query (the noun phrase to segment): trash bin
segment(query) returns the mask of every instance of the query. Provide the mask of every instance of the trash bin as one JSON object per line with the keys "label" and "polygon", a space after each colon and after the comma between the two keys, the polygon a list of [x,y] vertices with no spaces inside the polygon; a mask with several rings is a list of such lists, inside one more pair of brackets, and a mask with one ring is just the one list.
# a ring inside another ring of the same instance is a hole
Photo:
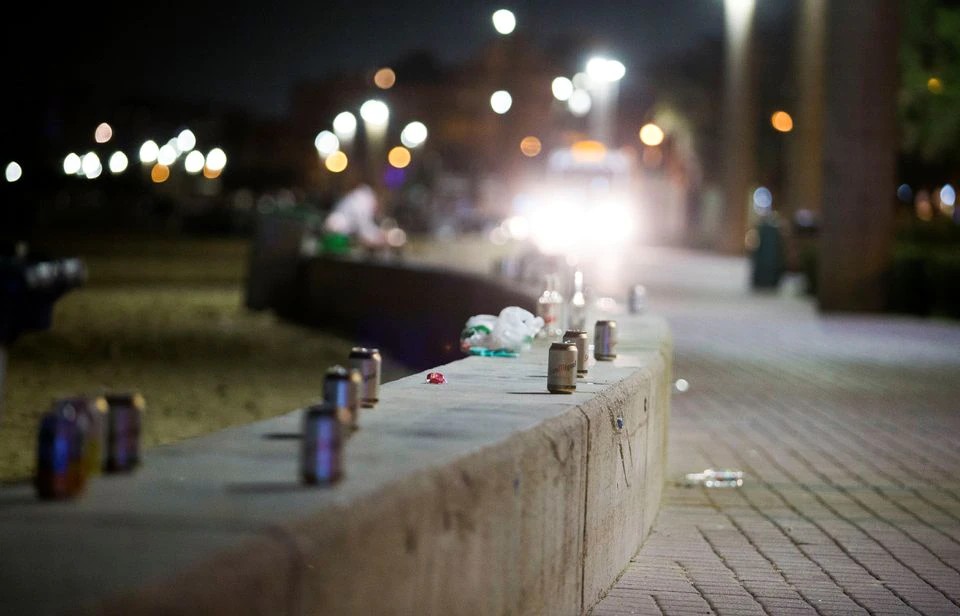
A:
{"label": "trash bin", "polygon": [[751,256],[751,284],[754,289],[776,289],[779,285],[785,269],[785,252],[784,239],[779,220],[773,212],[761,217],[756,225],[750,242],[752,251]]}

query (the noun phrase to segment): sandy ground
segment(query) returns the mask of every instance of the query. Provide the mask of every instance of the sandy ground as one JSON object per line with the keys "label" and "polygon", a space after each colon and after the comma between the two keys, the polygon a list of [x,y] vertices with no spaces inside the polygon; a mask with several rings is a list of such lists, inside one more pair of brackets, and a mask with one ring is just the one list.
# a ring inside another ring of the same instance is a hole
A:
{"label": "sandy ground", "polygon": [[[9,347],[8,370],[0,413],[0,483],[30,479],[34,470],[38,421],[55,398],[114,390],[141,391],[147,403],[143,444],[147,448],[297,409],[320,398],[325,369],[346,360],[353,341],[279,321],[270,313],[248,311],[243,304],[243,286],[249,243],[243,240],[164,238],[58,238],[44,247],[46,254],[57,257],[80,256],[90,270],[87,284],[64,295],[55,305],[52,327],[47,331],[26,333]],[[386,357],[385,381],[401,377],[407,371]]]}

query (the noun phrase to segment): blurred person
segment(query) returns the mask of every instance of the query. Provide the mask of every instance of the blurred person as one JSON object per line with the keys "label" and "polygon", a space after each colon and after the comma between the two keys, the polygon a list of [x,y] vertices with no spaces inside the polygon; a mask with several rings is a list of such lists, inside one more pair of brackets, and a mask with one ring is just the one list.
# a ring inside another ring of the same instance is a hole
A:
{"label": "blurred person", "polygon": [[[341,239],[339,246],[342,250],[352,244],[368,250],[377,250],[387,246],[386,237],[377,220],[381,212],[381,201],[371,182],[363,175],[355,173],[348,178],[345,192],[334,203],[323,224],[323,230],[326,236]],[[334,248],[335,242],[327,241],[327,248]]]}

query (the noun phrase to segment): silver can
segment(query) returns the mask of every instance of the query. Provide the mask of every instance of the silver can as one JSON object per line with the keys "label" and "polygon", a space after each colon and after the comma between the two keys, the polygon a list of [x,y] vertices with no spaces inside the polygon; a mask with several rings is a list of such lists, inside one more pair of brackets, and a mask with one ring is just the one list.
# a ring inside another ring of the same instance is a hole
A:
{"label": "silver can", "polygon": [[323,400],[335,406],[337,415],[344,427],[350,430],[356,429],[358,416],[359,406],[352,406],[356,398],[355,388],[359,388],[359,384],[351,374],[359,376],[358,373],[353,372],[338,364],[329,368],[325,375],[323,389]]}
{"label": "silver can", "polygon": [[617,356],[615,348],[617,343],[617,328],[616,321],[612,320],[598,320],[595,325],[594,350],[594,356],[597,361],[607,361],[615,359]]}
{"label": "silver can", "polygon": [[576,390],[576,383],[578,350],[576,344],[567,342],[553,342],[549,348],[548,363],[547,388],[549,392],[571,394]]}
{"label": "silver can", "polygon": [[314,485],[332,484],[342,477],[342,425],[337,415],[338,410],[335,405],[326,401],[320,404],[313,405],[305,409],[303,417],[303,435],[301,448],[300,475],[303,483]]}
{"label": "silver can", "polygon": [[588,335],[585,330],[577,329],[570,329],[565,332],[562,339],[564,343],[570,342],[575,344],[578,352],[577,361],[577,372],[578,376],[584,375],[588,372],[587,368],[588,356]]}
{"label": "silver can", "polygon": [[356,368],[360,373],[362,382],[360,399],[362,407],[371,408],[378,403],[382,366],[382,358],[377,348],[354,347],[349,354],[349,363],[352,368]]}

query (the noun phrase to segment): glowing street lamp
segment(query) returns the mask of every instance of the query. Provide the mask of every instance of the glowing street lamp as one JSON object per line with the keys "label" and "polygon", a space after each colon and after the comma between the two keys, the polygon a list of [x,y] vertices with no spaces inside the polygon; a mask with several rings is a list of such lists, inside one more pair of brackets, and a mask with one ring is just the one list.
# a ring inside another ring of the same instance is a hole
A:
{"label": "glowing street lamp", "polygon": [[510,10],[504,9],[499,9],[493,13],[492,20],[495,30],[502,35],[507,35],[513,32],[516,26],[516,20],[515,16]]}
{"label": "glowing street lamp", "polygon": [[493,93],[490,98],[490,105],[494,112],[501,115],[507,113],[512,105],[512,96],[506,90],[500,90]]}
{"label": "glowing street lamp", "polygon": [[589,82],[592,101],[591,131],[595,139],[610,146],[613,137],[612,133],[616,112],[616,101],[619,90],[619,82],[625,75],[626,70],[624,65],[618,60],[601,56],[597,56],[589,59],[586,65],[586,72]]}

